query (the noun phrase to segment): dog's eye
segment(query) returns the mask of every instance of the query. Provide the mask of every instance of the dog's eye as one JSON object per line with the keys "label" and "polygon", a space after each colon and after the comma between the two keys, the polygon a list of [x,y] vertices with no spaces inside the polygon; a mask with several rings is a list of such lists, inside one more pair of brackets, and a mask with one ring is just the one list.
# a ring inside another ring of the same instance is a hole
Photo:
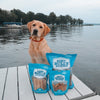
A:
{"label": "dog's eye", "polygon": [[33,26],[36,26],[36,24],[33,24]]}
{"label": "dog's eye", "polygon": [[43,28],[41,25],[40,28]]}

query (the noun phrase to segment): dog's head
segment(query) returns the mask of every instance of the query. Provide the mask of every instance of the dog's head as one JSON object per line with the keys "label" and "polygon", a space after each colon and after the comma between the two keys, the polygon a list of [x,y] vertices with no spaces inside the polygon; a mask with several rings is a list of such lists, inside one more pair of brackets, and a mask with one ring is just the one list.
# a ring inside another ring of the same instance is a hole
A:
{"label": "dog's head", "polygon": [[29,31],[31,34],[31,36],[35,37],[39,37],[37,38],[42,37],[43,37],[47,35],[50,31],[50,29],[46,24],[42,22],[37,20],[32,20],[34,21],[28,22],[27,26],[29,30]]}

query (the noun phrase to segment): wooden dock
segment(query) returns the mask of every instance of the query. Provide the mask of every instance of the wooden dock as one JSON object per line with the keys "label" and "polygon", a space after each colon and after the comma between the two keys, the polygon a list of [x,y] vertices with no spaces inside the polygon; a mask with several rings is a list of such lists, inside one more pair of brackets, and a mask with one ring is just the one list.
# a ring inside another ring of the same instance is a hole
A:
{"label": "wooden dock", "polygon": [[54,95],[51,91],[51,89],[48,93],[44,94],[37,94],[32,92],[31,86],[29,78],[28,72],[27,68],[28,69],[27,65],[25,66],[14,67],[6,68],[1,68],[0,71],[0,100],[82,100],[80,99],[85,100],[100,100],[100,96],[98,94],[97,96],[95,92],[94,92],[88,87],[80,80],[74,75],[73,76],[73,80],[75,87],[73,89],[69,89],[67,93],[65,95],[61,96],[54,96]]}

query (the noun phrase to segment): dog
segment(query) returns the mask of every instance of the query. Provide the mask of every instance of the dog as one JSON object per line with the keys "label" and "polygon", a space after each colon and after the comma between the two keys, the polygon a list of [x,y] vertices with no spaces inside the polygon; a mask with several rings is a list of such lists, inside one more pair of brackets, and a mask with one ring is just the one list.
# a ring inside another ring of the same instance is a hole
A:
{"label": "dog", "polygon": [[48,62],[46,58],[46,53],[51,53],[52,52],[49,46],[48,46],[46,41],[44,37],[50,32],[50,28],[44,23],[40,21],[36,20],[34,20],[29,22],[28,21],[27,26],[28,27],[30,34],[31,32],[31,36],[30,39],[31,39],[29,47],[29,53],[31,57],[32,63],[37,63],[48,64]]}

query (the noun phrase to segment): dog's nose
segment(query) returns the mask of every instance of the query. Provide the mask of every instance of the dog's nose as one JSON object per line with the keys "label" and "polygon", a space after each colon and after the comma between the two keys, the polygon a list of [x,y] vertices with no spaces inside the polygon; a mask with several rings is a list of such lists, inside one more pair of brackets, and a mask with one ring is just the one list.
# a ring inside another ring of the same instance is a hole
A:
{"label": "dog's nose", "polygon": [[33,35],[37,35],[38,30],[36,29],[34,29],[33,34]]}

